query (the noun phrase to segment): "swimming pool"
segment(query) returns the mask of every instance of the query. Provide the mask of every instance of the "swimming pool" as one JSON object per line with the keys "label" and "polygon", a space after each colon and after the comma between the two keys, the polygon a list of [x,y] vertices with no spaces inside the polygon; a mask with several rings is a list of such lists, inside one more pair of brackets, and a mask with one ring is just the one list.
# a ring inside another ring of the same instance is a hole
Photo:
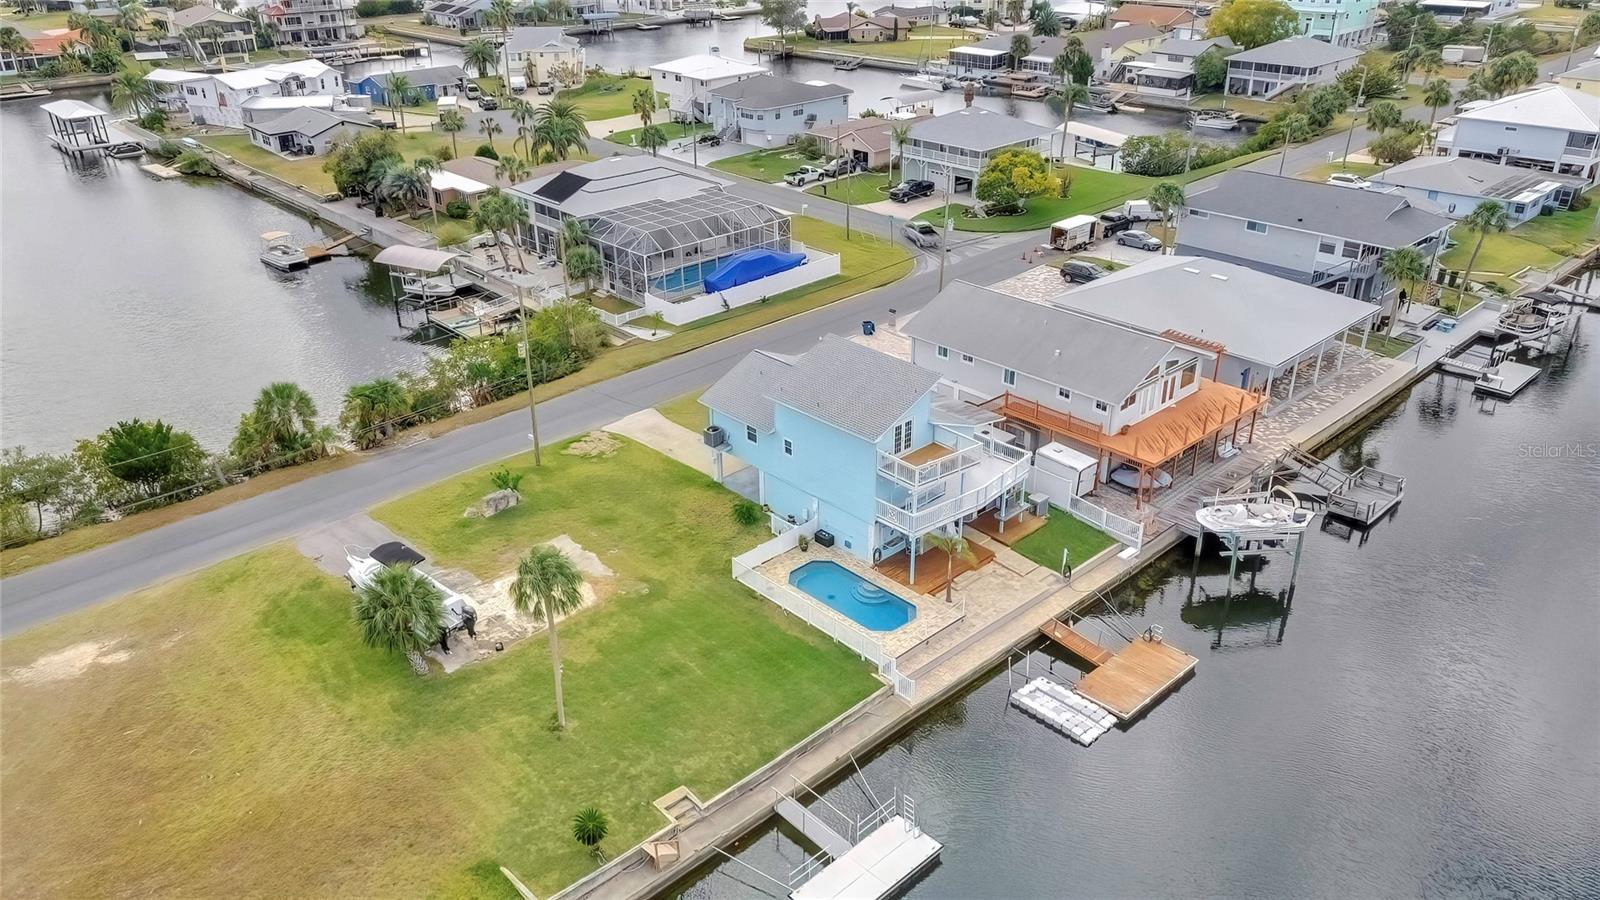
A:
{"label": "swimming pool", "polygon": [[789,583],[871,631],[894,631],[916,617],[916,608],[905,600],[864,579],[848,569],[832,561],[812,561],[790,572]]}
{"label": "swimming pool", "polygon": [[663,293],[674,293],[695,288],[702,284],[705,277],[715,271],[726,258],[700,260],[667,273],[652,280],[653,290]]}

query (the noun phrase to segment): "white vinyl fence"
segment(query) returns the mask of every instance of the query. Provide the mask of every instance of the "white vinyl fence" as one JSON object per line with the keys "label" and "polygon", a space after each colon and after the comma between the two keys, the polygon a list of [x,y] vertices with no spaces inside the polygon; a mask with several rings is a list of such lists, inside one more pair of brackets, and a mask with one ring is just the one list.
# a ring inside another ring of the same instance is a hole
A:
{"label": "white vinyl fence", "polygon": [[1107,533],[1121,542],[1137,550],[1142,546],[1143,524],[1115,514],[1079,496],[1071,496],[1067,510],[1076,517]]}

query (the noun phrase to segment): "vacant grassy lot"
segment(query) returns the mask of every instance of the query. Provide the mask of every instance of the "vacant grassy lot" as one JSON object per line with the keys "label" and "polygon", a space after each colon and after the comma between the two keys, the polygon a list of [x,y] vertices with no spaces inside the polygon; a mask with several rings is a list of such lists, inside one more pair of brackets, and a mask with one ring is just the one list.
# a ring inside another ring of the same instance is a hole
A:
{"label": "vacant grassy lot", "polygon": [[1323,182],[1334,173],[1344,172],[1366,178],[1384,170],[1385,166],[1379,164],[1369,163],[1350,162],[1346,163],[1335,162],[1317,165],[1296,174],[1296,178],[1310,181]]}
{"label": "vacant grassy lot", "polygon": [[869,204],[888,199],[887,191],[892,184],[887,174],[866,172],[837,179],[832,179],[807,187],[806,192],[851,205]]}
{"label": "vacant grassy lot", "polygon": [[[822,41],[803,35],[791,35],[785,39],[793,49],[826,53],[839,56],[857,56],[910,61],[942,60],[951,48],[975,42],[978,36],[960,29],[943,26],[917,26],[910,34],[908,38],[891,42],[851,43],[843,41]],[[744,42],[747,49],[772,41],[776,38],[749,38]],[[839,78],[848,78],[848,73],[840,73]]]}
{"label": "vacant grassy lot", "polygon": [[[1548,268],[1558,264],[1566,258],[1580,254],[1600,240],[1600,234],[1593,209],[1562,211],[1549,216],[1539,216],[1511,231],[1487,235],[1474,266],[1475,278],[1497,274],[1508,276],[1526,267]],[[1478,238],[1477,234],[1459,227],[1452,233],[1459,244],[1440,257],[1440,264],[1449,269],[1465,270]]]}
{"label": "vacant grassy lot", "polygon": [[[695,123],[665,122],[657,121],[655,123],[671,141],[678,141],[692,134],[700,134],[710,131],[712,126],[708,123]],[[643,127],[613,132],[604,137],[608,141],[625,146],[634,146],[638,135],[643,131]]]}
{"label": "vacant grassy lot", "polygon": [[1069,551],[1069,563],[1076,568],[1115,542],[1112,538],[1060,508],[1052,507],[1051,513],[1045,526],[1017,543],[1011,548],[1030,560],[1053,571],[1060,571],[1063,547]]}
{"label": "vacant grassy lot", "polygon": [[[198,138],[201,142],[249,167],[269,174],[291,184],[299,185],[319,193],[333,193],[336,189],[331,175],[322,169],[325,157],[284,158],[252,144],[247,135],[211,135]],[[428,132],[410,132],[396,135],[400,152],[408,162],[426,156],[435,156],[442,147],[450,147],[450,136],[442,133]],[[457,141],[464,152],[485,142],[480,134],[464,132],[457,135]],[[502,137],[493,143],[499,153],[512,153],[512,142]]]}
{"label": "vacant grassy lot", "polygon": [[569,819],[581,805],[597,804],[613,821],[607,847],[620,851],[664,823],[649,802],[683,783],[709,798],[875,689],[866,664],[730,580],[727,558],[763,538],[763,529],[737,526],[729,513],[732,495],[692,470],[631,443],[610,459],[584,459],[550,451],[541,470],[518,458],[527,503],[493,520],[464,520],[460,508],[484,492],[484,469],[392,503],[378,512],[446,561],[492,573],[534,543],[567,532],[618,573],[598,586],[603,600],[562,625],[569,731],[553,733],[549,659],[541,636],[451,676],[414,677],[401,658],[362,647],[350,616],[350,591],[284,545],[269,548],[8,639],[0,716],[6,787],[0,826],[6,853],[2,885],[7,896],[512,896],[496,867],[506,865],[546,897],[596,865],[569,834]]}
{"label": "vacant grassy lot", "polygon": [[791,148],[784,147],[767,150],[760,150],[714,161],[708,164],[711,168],[765,183],[779,182],[784,175],[805,165],[819,165],[823,160],[810,160]]}
{"label": "vacant grassy lot", "polygon": [[589,123],[633,114],[633,97],[639,88],[649,88],[651,83],[648,78],[628,78],[620,76],[601,75],[589,77],[584,84],[576,88],[560,91],[556,96],[560,99],[574,102]]}

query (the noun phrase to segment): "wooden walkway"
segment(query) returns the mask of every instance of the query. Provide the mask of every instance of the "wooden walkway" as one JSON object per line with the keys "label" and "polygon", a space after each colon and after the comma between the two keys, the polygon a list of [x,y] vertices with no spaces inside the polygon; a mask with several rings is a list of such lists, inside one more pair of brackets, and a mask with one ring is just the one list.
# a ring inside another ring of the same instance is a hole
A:
{"label": "wooden walkway", "polygon": [[875,567],[880,573],[920,593],[932,595],[944,590],[947,582],[986,565],[994,559],[995,552],[974,542],[969,542],[969,546],[976,559],[975,564],[957,556],[947,579],[947,561],[945,552],[937,550],[926,550],[917,556],[917,578],[915,584],[910,581],[910,558],[908,551],[902,551],[878,563]]}
{"label": "wooden walkway", "polygon": [[1041,633],[1096,667],[1104,665],[1113,659],[1114,654],[1055,618],[1040,626]]}
{"label": "wooden walkway", "polygon": [[1195,668],[1198,660],[1167,643],[1139,637],[1127,646],[1114,654],[1110,660],[1080,678],[1074,688],[1077,692],[1102,706],[1124,721],[1135,718],[1174,687]]}
{"label": "wooden walkway", "polygon": [[967,524],[967,526],[1007,546],[1013,545],[1025,537],[1044,527],[1048,519],[1026,511],[1022,511],[1006,519],[1004,531],[1001,531],[998,513],[994,509],[985,512]]}

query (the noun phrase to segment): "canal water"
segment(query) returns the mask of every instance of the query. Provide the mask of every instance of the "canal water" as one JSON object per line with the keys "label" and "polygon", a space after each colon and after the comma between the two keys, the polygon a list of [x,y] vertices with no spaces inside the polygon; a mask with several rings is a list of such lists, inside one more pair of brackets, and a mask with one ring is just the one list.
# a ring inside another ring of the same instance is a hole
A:
{"label": "canal water", "polygon": [[[1063,656],[1040,645],[929,712],[893,741],[861,760],[865,783],[880,801],[900,790],[915,798],[918,822],[945,845],[941,861],[904,893],[905,898],[1312,897],[1600,897],[1600,571],[1593,558],[1600,537],[1600,358],[1594,347],[1600,315],[1589,314],[1570,354],[1540,361],[1544,374],[1520,398],[1501,403],[1474,397],[1466,380],[1435,374],[1419,384],[1335,452],[1341,465],[1371,464],[1406,476],[1406,498],[1391,518],[1364,534],[1330,526],[1310,533],[1292,607],[1280,603],[1290,559],[1272,559],[1225,604],[1227,566],[1212,551],[1193,582],[1188,545],[1171,553],[1116,593],[1116,603],[1139,628],[1159,623],[1168,639],[1200,658],[1195,676],[1141,720],[1084,748],[1007,705],[1008,688],[1031,672],[1070,681],[1079,673]],[[695,900],[787,895],[786,890],[725,858],[699,870],[667,895]],[[783,879],[811,853],[787,827],[768,825],[737,846],[738,860]],[[860,779],[852,775],[822,790],[839,810],[859,816],[872,807]]]}
{"label": "canal water", "polygon": [[391,309],[387,278],[359,258],[340,258],[291,275],[275,272],[258,261],[260,233],[281,229],[309,242],[320,233],[300,217],[221,181],[151,179],[130,159],[74,164],[47,145],[41,102],[73,96],[109,109],[105,92],[89,90],[0,105],[0,441],[37,450],[62,451],[124,418],[160,418],[193,433],[211,450],[224,449],[242,413],[262,386],[277,380],[296,381],[312,393],[325,420],[336,418],[340,399],[350,384],[418,365],[428,350],[403,340]]}

